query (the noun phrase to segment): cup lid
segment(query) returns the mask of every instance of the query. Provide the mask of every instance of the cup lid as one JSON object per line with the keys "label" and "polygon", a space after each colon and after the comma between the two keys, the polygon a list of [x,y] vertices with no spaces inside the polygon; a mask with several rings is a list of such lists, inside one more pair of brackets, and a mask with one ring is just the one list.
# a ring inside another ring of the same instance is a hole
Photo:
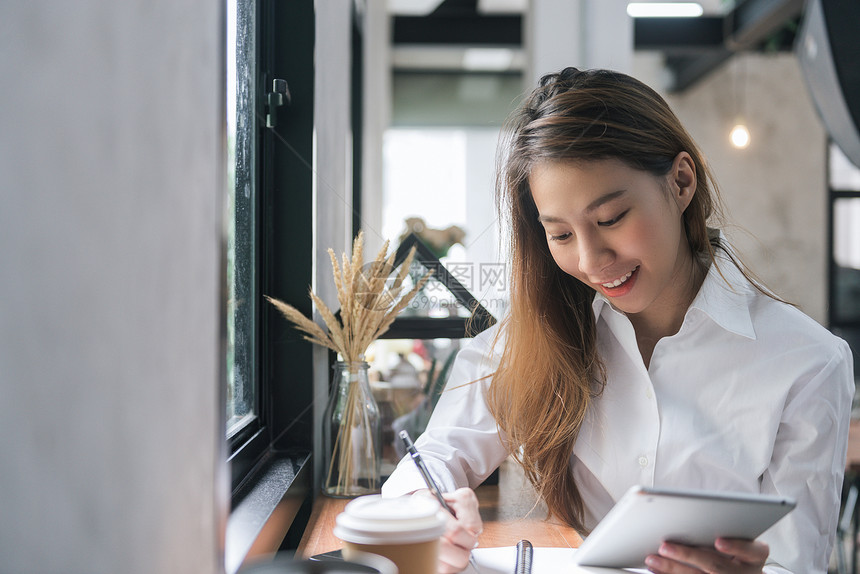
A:
{"label": "cup lid", "polygon": [[384,498],[380,495],[367,495],[355,499],[347,504],[343,512],[337,516],[334,535],[344,541],[359,544],[402,544],[432,540],[441,536],[445,531],[446,517],[438,502],[429,498],[410,496],[391,498]]}

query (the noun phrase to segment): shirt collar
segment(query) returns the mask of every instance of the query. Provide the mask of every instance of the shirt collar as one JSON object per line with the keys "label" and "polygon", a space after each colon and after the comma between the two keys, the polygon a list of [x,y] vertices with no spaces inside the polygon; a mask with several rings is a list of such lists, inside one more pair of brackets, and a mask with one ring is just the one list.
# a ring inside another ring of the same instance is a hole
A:
{"label": "shirt collar", "polygon": [[[690,316],[691,311],[695,310],[703,313],[724,330],[752,339],[756,338],[749,307],[749,299],[752,289],[751,284],[732,261],[718,253],[714,264],[710,266],[708,273],[699,291],[687,312],[685,318]],[[618,312],[601,292],[596,292],[592,305],[595,318],[599,318],[604,309],[611,312]]]}
{"label": "shirt collar", "polygon": [[753,288],[749,281],[735,264],[725,256],[718,254],[711,266],[702,287],[691,305],[687,315],[694,309],[703,312],[715,323],[727,331],[752,339],[756,338],[749,306]]}

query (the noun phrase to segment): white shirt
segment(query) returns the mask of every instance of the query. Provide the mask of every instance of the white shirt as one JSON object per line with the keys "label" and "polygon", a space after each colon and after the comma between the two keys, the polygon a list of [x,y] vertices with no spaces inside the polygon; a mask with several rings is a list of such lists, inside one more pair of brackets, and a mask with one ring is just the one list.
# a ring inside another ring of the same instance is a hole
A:
{"label": "white shirt", "polygon": [[[607,386],[586,417],[571,456],[571,467],[584,501],[586,525],[592,529],[631,485],[768,493],[795,498],[798,507],[759,538],[771,545],[768,572],[825,573],[835,538],[846,453],[849,419],[854,386],[851,352],[846,343],[794,308],[758,293],[731,263],[721,263],[722,276],[713,264],[678,333],[658,341],[646,370],[630,321],[598,294],[592,304],[597,322],[599,351],[607,369]],[[424,434],[415,442],[431,471],[446,490],[479,485],[508,455],[483,395],[497,366],[502,343],[492,347],[498,326],[476,336],[459,354],[446,387]],[[425,487],[409,458],[402,461],[383,487],[383,496],[397,496]]]}

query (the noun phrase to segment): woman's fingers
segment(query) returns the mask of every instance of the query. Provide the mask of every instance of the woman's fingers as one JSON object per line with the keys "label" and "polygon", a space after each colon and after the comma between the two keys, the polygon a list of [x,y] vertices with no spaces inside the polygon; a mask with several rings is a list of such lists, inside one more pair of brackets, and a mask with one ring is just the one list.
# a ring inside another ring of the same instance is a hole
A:
{"label": "woman's fingers", "polygon": [[467,549],[453,543],[445,535],[440,541],[438,567],[438,572],[442,574],[449,574],[462,571],[467,567],[471,549]]}
{"label": "woman's fingers", "polygon": [[720,552],[732,556],[738,561],[751,564],[759,564],[763,566],[766,562],[769,554],[769,549],[768,545],[762,542],[736,539],[718,538],[715,544],[716,549]]}
{"label": "woman's fingers", "polygon": [[443,496],[448,504],[454,512],[458,521],[463,527],[472,532],[475,536],[479,535],[482,531],[483,524],[479,512],[478,500],[473,490],[468,488],[461,488],[451,493],[445,493]]}
{"label": "woman's fingers", "polygon": [[702,570],[668,558],[661,555],[651,555],[646,558],[646,565],[650,571],[656,574],[701,574]]}
{"label": "woman's fingers", "polygon": [[468,564],[471,551],[477,544],[477,537],[482,530],[482,523],[478,510],[478,503],[477,498],[471,489],[462,488],[452,493],[448,493],[444,495],[446,501],[456,515],[449,517],[446,526],[446,530],[440,542],[439,561],[438,571],[443,574],[449,574],[464,570]]}
{"label": "woman's fingers", "polygon": [[760,574],[769,553],[769,547],[762,542],[742,540],[718,539],[714,549],[685,546],[678,544],[665,543],[661,545],[658,555],[649,556],[646,560],[646,564],[652,572],[663,574],[699,574],[703,572],[710,574],[732,573],[743,574]]}

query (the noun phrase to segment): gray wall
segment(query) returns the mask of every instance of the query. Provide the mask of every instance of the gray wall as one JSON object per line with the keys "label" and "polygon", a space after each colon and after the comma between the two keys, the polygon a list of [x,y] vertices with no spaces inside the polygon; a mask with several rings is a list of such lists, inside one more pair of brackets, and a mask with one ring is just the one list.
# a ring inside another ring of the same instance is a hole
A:
{"label": "gray wall", "polygon": [[[702,149],[716,174],[731,225],[726,228],[726,234],[743,255],[746,263],[778,294],[788,299],[817,321],[826,325],[827,200],[826,179],[826,134],[809,96],[796,58],[790,53],[765,55],[744,53],[739,55],[682,95],[669,98],[669,103]],[[728,135],[741,105],[752,136],[750,146],[743,150],[734,149],[729,143]],[[744,90],[740,101],[736,90]]]}
{"label": "gray wall", "polygon": [[226,499],[218,349],[220,206],[222,202],[221,116],[222,18],[219,3],[199,0],[53,1],[8,0],[0,4],[0,392],[0,571],[20,573],[213,573],[221,570],[221,537]]}

